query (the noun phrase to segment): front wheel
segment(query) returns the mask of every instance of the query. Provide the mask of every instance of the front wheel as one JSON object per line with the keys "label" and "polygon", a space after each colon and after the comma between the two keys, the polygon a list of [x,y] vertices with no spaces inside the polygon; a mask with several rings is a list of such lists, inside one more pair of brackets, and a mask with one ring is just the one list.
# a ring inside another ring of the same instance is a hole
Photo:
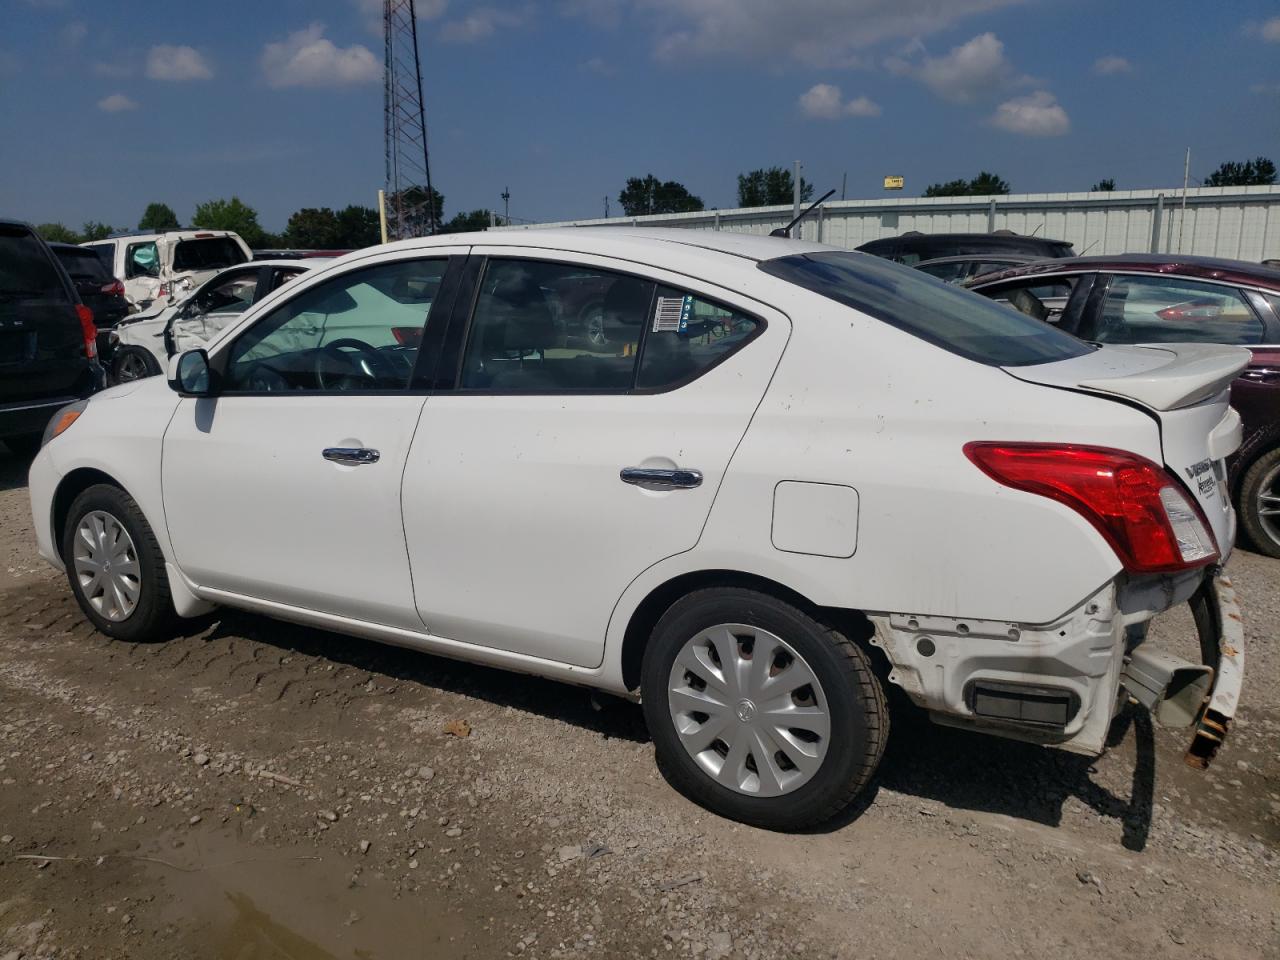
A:
{"label": "front wheel", "polygon": [[140,348],[126,347],[118,350],[112,362],[112,372],[115,383],[120,384],[161,374],[159,362],[148,352]]}
{"label": "front wheel", "polygon": [[1244,475],[1241,485],[1240,507],[1241,523],[1254,547],[1260,552],[1268,556],[1280,558],[1280,448],[1267,452],[1251,465]]}
{"label": "front wheel", "polygon": [[643,708],[660,767],[670,783],[696,803],[731,819],[775,830],[798,830],[823,822],[847,807],[869,781],[881,758],[888,734],[889,720],[884,691],[864,652],[847,638],[789,604],[765,594],[741,588],[711,588],[695,592],[673,605],[656,626],[644,656],[642,680]]}
{"label": "front wheel", "polygon": [[99,631],[117,639],[144,642],[167,638],[177,619],[170,592],[164,558],[150,526],[132,497],[116,486],[100,484],[88,488],[73,501],[62,535],[62,555],[71,589],[81,609]]}

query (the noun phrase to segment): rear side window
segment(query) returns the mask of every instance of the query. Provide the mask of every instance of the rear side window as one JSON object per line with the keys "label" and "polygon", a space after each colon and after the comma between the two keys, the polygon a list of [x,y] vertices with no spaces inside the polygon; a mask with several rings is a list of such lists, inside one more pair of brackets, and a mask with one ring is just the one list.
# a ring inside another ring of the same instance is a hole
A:
{"label": "rear side window", "polygon": [[659,286],[652,316],[648,321],[637,384],[641,389],[658,389],[689,381],[714,366],[752,338],[762,325],[754,318],[673,288]]}
{"label": "rear side window", "polygon": [[1225,286],[1158,276],[1114,276],[1110,282],[1102,307],[1081,335],[1098,342],[1127,344],[1193,342],[1239,345],[1262,343],[1264,336],[1263,324],[1238,290]]}
{"label": "rear side window", "polygon": [[156,243],[152,241],[129,244],[126,250],[126,260],[125,264],[126,278],[131,278],[143,276],[150,277],[158,277],[160,272],[159,256]]}
{"label": "rear side window", "polygon": [[199,271],[220,269],[246,262],[248,258],[238,244],[230,237],[213,237],[182,240],[177,243],[173,256],[173,271]]}
{"label": "rear side window", "polygon": [[918,271],[855,253],[820,253],[779,258],[759,263],[760,270],[855,309],[953,353],[986,365],[1019,366],[1052,362],[1086,354],[1092,349],[1088,344],[1064,332],[959,287],[942,283]]}
{"label": "rear side window", "polygon": [[56,266],[39,241],[29,230],[21,227],[0,225],[0,303],[34,299],[66,302],[69,298]]}
{"label": "rear side window", "polygon": [[100,258],[93,251],[82,248],[66,248],[60,247],[53,250],[73,280],[98,281],[105,283],[110,280],[110,274]]}
{"label": "rear side window", "polygon": [[947,283],[956,283],[965,277],[969,264],[966,260],[940,263],[922,263],[916,268],[923,272]]}

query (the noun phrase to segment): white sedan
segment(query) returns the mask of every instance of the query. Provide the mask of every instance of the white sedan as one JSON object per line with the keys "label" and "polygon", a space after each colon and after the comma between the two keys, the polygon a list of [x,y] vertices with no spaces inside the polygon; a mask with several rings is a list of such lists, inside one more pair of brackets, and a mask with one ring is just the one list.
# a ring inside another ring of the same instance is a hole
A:
{"label": "white sedan", "polygon": [[156,310],[125,319],[112,329],[110,336],[110,368],[116,384],[159,374],[165,370],[170,356],[205,344],[252,305],[276,289],[305,272],[328,264],[332,258],[311,257],[302,259],[255,261],[227,268],[209,279],[184,299]]}
{"label": "white sedan", "polygon": [[[1236,522],[1221,480],[1240,433],[1226,390],[1249,357],[1241,348],[1172,345],[1097,348],[990,301],[889,261],[805,242],[723,233],[612,228],[507,232],[427,238],[357,252],[272,292],[206,345],[173,358],[168,376],[123,385],[67,408],[53,420],[29,480],[40,553],[65,571],[78,604],[100,632],[125,640],[155,640],[217,604],[639,698],[666,778],[692,799],[731,818],[780,830],[806,827],[840,812],[872,777],[888,737],[887,691],[894,685],[936,721],[1095,755],[1128,693],[1164,723],[1193,727],[1188,759],[1207,764],[1235,713],[1244,661],[1239,615],[1221,571]],[[1151,617],[1186,600],[1198,615],[1204,663],[1185,662],[1143,643]],[[567,335],[565,319],[602,291],[607,346]]]}

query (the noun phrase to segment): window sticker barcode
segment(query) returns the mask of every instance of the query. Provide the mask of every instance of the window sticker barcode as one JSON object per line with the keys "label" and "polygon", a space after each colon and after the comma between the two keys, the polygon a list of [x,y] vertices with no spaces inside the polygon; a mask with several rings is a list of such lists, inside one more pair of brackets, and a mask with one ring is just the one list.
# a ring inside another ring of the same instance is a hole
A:
{"label": "window sticker barcode", "polygon": [[681,297],[658,297],[652,329],[654,333],[665,332],[684,332],[687,328],[688,320],[692,310],[693,297],[689,296]]}

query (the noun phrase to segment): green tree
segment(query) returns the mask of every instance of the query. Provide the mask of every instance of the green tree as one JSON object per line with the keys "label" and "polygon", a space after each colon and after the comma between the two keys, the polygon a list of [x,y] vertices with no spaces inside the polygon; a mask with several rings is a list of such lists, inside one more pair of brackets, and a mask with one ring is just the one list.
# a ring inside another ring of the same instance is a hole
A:
{"label": "green tree", "polygon": [[163,203],[155,202],[148,204],[138,224],[138,229],[158,231],[171,228],[178,228],[180,224],[176,215],[172,208]]}
{"label": "green tree", "polygon": [[339,241],[339,221],[333,210],[327,207],[321,208],[304,208],[291,215],[287,223],[284,235],[287,246],[305,249],[334,249],[342,246]]}
{"label": "green tree", "polygon": [[1268,185],[1276,183],[1277,173],[1276,166],[1269,158],[1258,157],[1254,159],[1242,162],[1229,161],[1222,164],[1202,182],[1207,186],[1222,187],[1227,186]]}
{"label": "green tree", "polygon": [[82,242],[89,242],[107,238],[112,233],[117,231],[109,224],[91,220],[86,222],[82,225],[81,234]]}
{"label": "green tree", "polygon": [[491,217],[491,211],[487,209],[478,209],[465,213],[458,213],[441,227],[440,233],[448,233],[477,232],[489,229]]}
{"label": "green tree", "polygon": [[1110,178],[1106,178],[1099,181],[1091,187],[1091,192],[1110,192],[1116,190],[1116,181]]}
{"label": "green tree", "polygon": [[634,177],[628,179],[618,198],[626,216],[702,211],[705,205],[700,198],[691,194],[683,184],[675,181],[660,182],[652,173],[642,178]]}
{"label": "green tree", "polygon": [[243,203],[238,197],[234,196],[229,199],[216,199],[197,205],[192,220],[192,225],[197,228],[234,231],[251,247],[260,246],[264,232],[258,222],[256,210]]}
{"label": "green tree", "polygon": [[337,248],[356,249],[378,244],[381,240],[380,218],[377,209],[356,205],[350,205],[335,214],[338,228],[338,239]]}
{"label": "green tree", "polygon": [[60,222],[39,224],[35,230],[45,241],[76,244],[83,241],[80,235]]}
{"label": "green tree", "polygon": [[[794,199],[794,180],[792,172],[783,167],[763,168],[737,175],[738,207],[753,207],[792,204]],[[802,175],[801,180],[801,198],[802,204],[812,199],[813,186]]]}
{"label": "green tree", "polygon": [[930,185],[924,193],[925,197],[969,196],[1005,195],[1011,192],[1009,183],[997,175],[986,171],[981,171],[977,176],[970,180],[961,179]]}

